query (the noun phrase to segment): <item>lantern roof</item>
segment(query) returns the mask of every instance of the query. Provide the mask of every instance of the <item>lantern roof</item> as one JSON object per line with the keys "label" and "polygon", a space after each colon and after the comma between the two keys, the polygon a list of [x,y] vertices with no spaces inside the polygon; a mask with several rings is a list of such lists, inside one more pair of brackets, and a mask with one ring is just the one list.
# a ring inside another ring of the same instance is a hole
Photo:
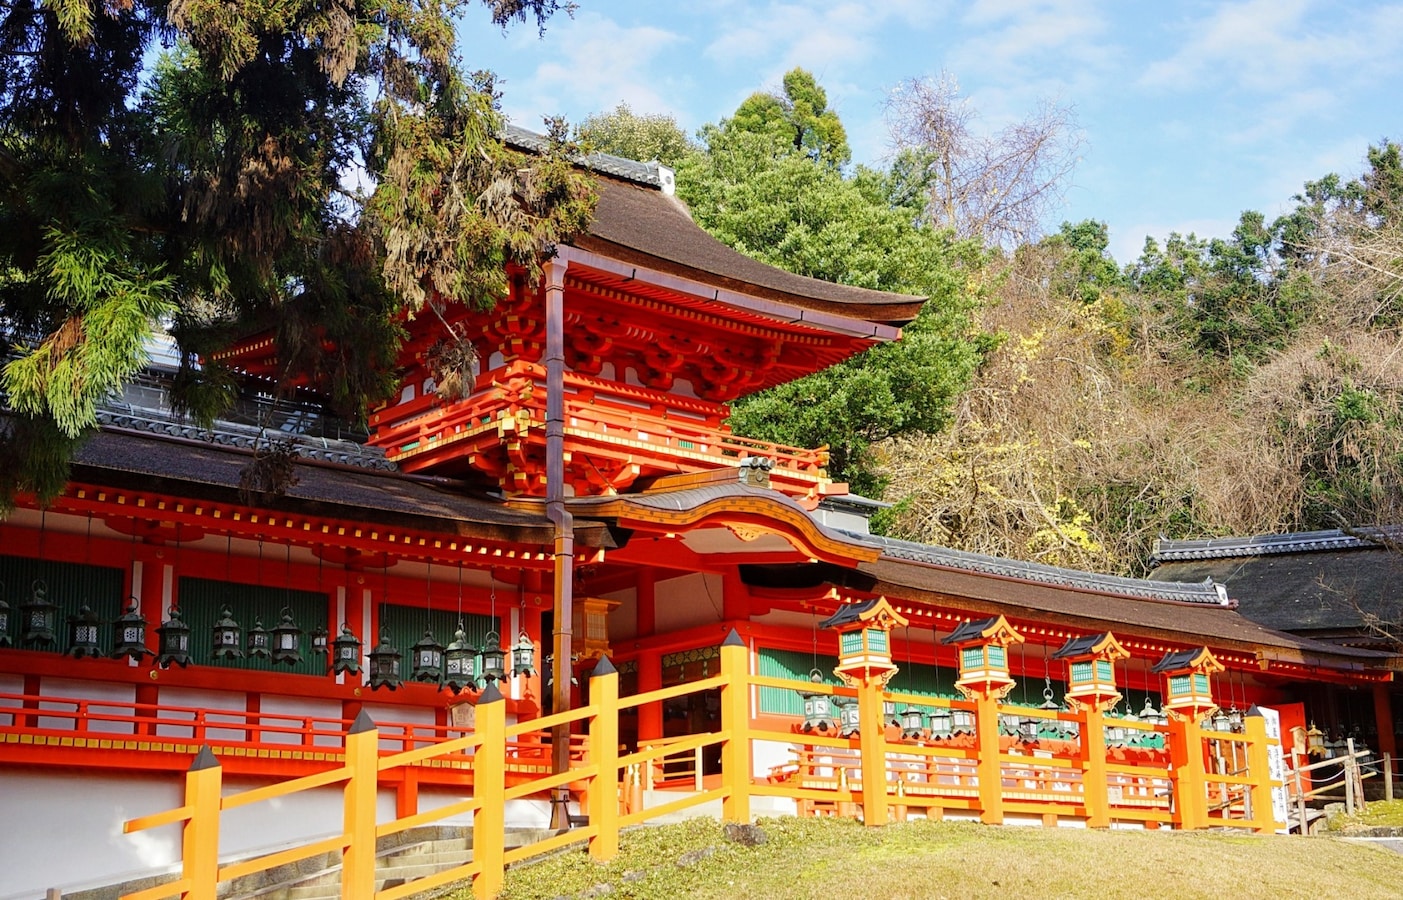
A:
{"label": "lantern roof", "polygon": [[893,627],[907,625],[909,621],[894,609],[883,595],[870,600],[842,605],[832,616],[819,623],[819,627],[846,630],[851,626],[865,627],[874,624],[888,630]]}
{"label": "lantern roof", "polygon": [[962,623],[949,635],[942,639],[942,643],[956,645],[978,643],[993,643],[1004,645],[1024,642],[1024,637],[1009,624],[1003,614],[985,619]]}
{"label": "lantern roof", "polygon": [[1224,670],[1223,664],[1218,661],[1207,647],[1202,647],[1166,653],[1164,657],[1151,668],[1154,673],[1160,674],[1192,670],[1211,672],[1220,672]]}
{"label": "lantern roof", "polygon": [[1074,659],[1086,657],[1100,657],[1112,659],[1126,659],[1131,655],[1117,640],[1110,631],[1070,639],[1060,648],[1052,654],[1052,659]]}

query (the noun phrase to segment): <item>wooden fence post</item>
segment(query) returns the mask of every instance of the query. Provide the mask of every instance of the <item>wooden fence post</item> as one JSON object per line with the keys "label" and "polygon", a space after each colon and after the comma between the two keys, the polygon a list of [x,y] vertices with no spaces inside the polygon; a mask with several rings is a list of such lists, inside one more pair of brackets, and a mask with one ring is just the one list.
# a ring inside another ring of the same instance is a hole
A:
{"label": "wooden fence post", "polygon": [[886,729],[883,706],[883,692],[880,679],[871,675],[862,676],[858,689],[860,770],[862,774],[862,807],[864,823],[869,826],[882,826],[888,823],[888,800],[885,733]]}
{"label": "wooden fence post", "polygon": [[184,825],[182,835],[183,876],[189,879],[190,888],[184,896],[188,900],[215,900],[218,886],[218,859],[222,780],[222,769],[209,747],[204,745],[196,756],[186,776],[185,803],[191,815]]}
{"label": "wooden fence post", "polygon": [[489,900],[500,891],[504,878],[505,830],[506,706],[504,697],[494,682],[489,682],[479,696],[476,705],[475,727],[483,738],[474,755],[474,794],[479,804],[473,816],[473,860],[482,864],[473,880],[473,894],[479,900]]}
{"label": "wooden fence post", "polygon": [[618,693],[618,673],[607,657],[603,655],[592,672],[590,683],[590,702],[600,710],[591,719],[589,726],[589,760],[598,770],[589,788],[588,803],[590,825],[597,826],[596,834],[589,839],[589,854],[596,861],[607,862],[618,854],[619,840]]}
{"label": "wooden fence post", "polygon": [[749,686],[749,653],[747,645],[733,628],[720,646],[721,672],[726,681],[721,690],[721,728],[729,735],[722,747],[722,782],[727,791],[723,804],[723,820],[747,824],[751,819],[750,804],[751,776]]}
{"label": "wooden fence post", "polygon": [[978,789],[981,809],[980,821],[985,824],[1004,824],[1001,755],[998,715],[998,700],[995,692],[987,690],[975,691],[976,715],[976,738],[978,751],[977,768]]}
{"label": "wooden fence post", "polygon": [[1086,703],[1083,707],[1080,744],[1081,752],[1083,803],[1087,817],[1087,826],[1093,828],[1110,828],[1109,788],[1107,766],[1107,748],[1105,738],[1104,711],[1094,703]]}
{"label": "wooden fence post", "polygon": [[374,895],[376,841],[376,802],[378,786],[378,730],[367,712],[361,709],[345,738],[345,766],[348,776],[344,789],[344,831],[348,844],[343,852],[341,890],[342,900],[356,900]]}
{"label": "wooden fence post", "polygon": [[1206,774],[1202,730],[1194,719],[1171,712],[1169,727],[1169,740],[1174,796],[1174,823],[1181,829],[1190,830],[1206,827],[1208,823],[1206,789]]}
{"label": "wooden fence post", "polygon": [[1245,733],[1248,740],[1247,753],[1247,769],[1251,784],[1246,788],[1250,793],[1251,821],[1248,826],[1261,833],[1275,833],[1275,825],[1272,798],[1272,780],[1265,718],[1259,713],[1250,712],[1244,717]]}

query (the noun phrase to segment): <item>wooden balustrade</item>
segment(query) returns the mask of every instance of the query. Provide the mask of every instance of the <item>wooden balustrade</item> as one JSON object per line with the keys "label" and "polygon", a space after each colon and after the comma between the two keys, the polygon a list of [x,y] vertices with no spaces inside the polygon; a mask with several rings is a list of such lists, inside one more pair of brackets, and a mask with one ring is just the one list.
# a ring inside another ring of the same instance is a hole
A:
{"label": "wooden balustrade", "polygon": [[[721,800],[725,820],[749,821],[751,796],[788,797],[802,814],[862,815],[870,825],[916,813],[938,818],[950,812],[987,819],[991,794],[997,797],[997,816],[1040,816],[1048,825],[1064,817],[1102,826],[1118,822],[1198,828],[1229,823],[1261,831],[1273,830],[1265,725],[1249,717],[1244,734],[1205,732],[1192,722],[1137,726],[1141,734],[1167,733],[1170,750],[1088,764],[1086,749],[1102,745],[1099,713],[1042,711],[1030,717],[1079,725],[1077,739],[1041,744],[998,739],[997,714],[1018,707],[1000,707],[992,697],[966,701],[887,694],[886,698],[934,707],[972,708],[986,732],[943,739],[898,740],[882,717],[880,689],[860,725],[868,734],[846,737],[761,728],[749,708],[757,685],[810,691],[823,686],[750,674],[748,649],[733,632],[721,648],[720,675],[619,699],[617,672],[603,659],[590,684],[590,706],[508,726],[504,703],[494,686],[479,697],[475,732],[435,729],[432,740],[416,725],[389,736],[362,714],[346,734],[342,764],[323,772],[221,798],[218,757],[203,749],[188,777],[184,806],[127,822],[127,832],[180,822],[185,832],[183,869],[175,883],[130,895],[125,900],[152,900],[169,895],[213,900],[219,882],[317,853],[339,851],[343,854],[342,897],[363,900],[396,900],[469,878],[478,897],[492,897],[500,887],[505,866],[586,839],[592,856],[603,861],[617,853],[619,829],[712,800]],[[336,784],[344,785],[346,811],[344,832],[301,848],[221,866],[217,859],[219,813],[223,810]],[[474,821],[474,860],[465,865],[378,892],[373,890],[375,840],[388,834],[470,813]],[[632,752],[620,752],[617,729],[619,711],[719,688],[722,718],[720,730],[651,742]],[[379,783],[394,770],[457,758],[473,770],[472,795],[431,810],[405,809],[391,822],[376,823],[374,800]],[[506,851],[502,840],[505,805],[524,797],[552,797],[561,789],[579,800],[585,823],[537,844]],[[643,809],[640,772],[712,745],[721,748],[720,786],[708,790],[693,780],[671,800]],[[507,776],[512,753],[539,752],[549,728],[569,726],[579,743],[566,772],[550,773],[544,765],[512,783]],[[752,747],[758,741],[789,744],[792,758],[759,780],[752,777]],[[383,748],[387,739],[403,747],[392,753]],[[879,764],[863,756],[876,748]],[[853,693],[850,689],[829,687],[828,693]],[[305,716],[297,727],[311,730]]]}

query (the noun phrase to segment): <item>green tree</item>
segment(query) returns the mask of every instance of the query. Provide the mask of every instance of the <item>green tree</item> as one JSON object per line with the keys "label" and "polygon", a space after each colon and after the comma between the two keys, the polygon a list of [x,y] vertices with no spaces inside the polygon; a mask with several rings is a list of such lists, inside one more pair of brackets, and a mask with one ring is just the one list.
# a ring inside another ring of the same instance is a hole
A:
{"label": "green tree", "polygon": [[768,135],[813,161],[836,168],[847,164],[851,157],[845,130],[837,113],[828,106],[826,93],[810,72],[797,67],[784,75],[782,91],[777,93],[756,92],[743,101],[731,118],[720,123],[722,131],[740,131]]}
{"label": "green tree", "polygon": [[641,161],[657,161],[674,168],[694,147],[672,115],[634,113],[627,103],[621,103],[611,112],[594,114],[584,119],[576,128],[575,138],[584,150],[592,150]]}
{"label": "green tree", "polygon": [[851,179],[789,139],[789,131],[743,127],[741,113],[702,132],[705,146],[683,160],[678,169],[678,192],[702,227],[745,254],[802,275],[863,287],[921,295],[932,299],[899,343],[884,345],[816,375],[737,401],[730,422],[738,433],[800,446],[829,446],[831,474],[862,494],[879,495],[885,482],[872,451],[873,444],[897,434],[936,431],[948,422],[951,407],[977,363],[983,345],[972,336],[969,314],[975,291],[968,286],[983,261],[980,246],[916,223],[911,208],[892,201],[899,193],[899,176],[860,167]]}
{"label": "green tree", "polygon": [[[524,159],[497,142],[496,94],[490,75],[466,76],[458,63],[453,20],[466,4],[313,3],[308,0],[97,4],[95,0],[17,1],[0,16],[0,244],[0,325],[7,343],[1,386],[12,414],[0,430],[0,507],[19,489],[51,495],[62,487],[71,448],[91,428],[101,398],[144,364],[146,341],[167,323],[185,355],[178,401],[204,419],[229,399],[230,375],[194,359],[253,329],[274,328],[282,362],[280,384],[313,383],[345,413],[358,413],[390,387],[400,320],[451,302],[487,304],[503,293],[508,260],[532,269],[552,243],[584,225],[591,207],[586,182],[571,170],[560,133],[556,152]],[[485,0],[496,26],[532,19],[540,27],[562,4],[557,0]],[[143,84],[144,61],[158,40],[176,48]],[[365,188],[347,186],[357,172]]]}

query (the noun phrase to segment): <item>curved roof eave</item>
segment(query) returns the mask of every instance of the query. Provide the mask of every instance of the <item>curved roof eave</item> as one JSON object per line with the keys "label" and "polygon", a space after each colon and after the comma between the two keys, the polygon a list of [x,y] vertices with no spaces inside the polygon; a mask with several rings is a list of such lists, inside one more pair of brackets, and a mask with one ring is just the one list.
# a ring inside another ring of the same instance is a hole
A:
{"label": "curved roof eave", "polygon": [[681,201],[656,189],[595,174],[599,200],[588,231],[571,239],[569,244],[623,261],[694,280],[715,287],[816,311],[862,319],[900,327],[916,317],[927,298],[844,285],[794,274],[750,258],[717,240],[695,223]]}

